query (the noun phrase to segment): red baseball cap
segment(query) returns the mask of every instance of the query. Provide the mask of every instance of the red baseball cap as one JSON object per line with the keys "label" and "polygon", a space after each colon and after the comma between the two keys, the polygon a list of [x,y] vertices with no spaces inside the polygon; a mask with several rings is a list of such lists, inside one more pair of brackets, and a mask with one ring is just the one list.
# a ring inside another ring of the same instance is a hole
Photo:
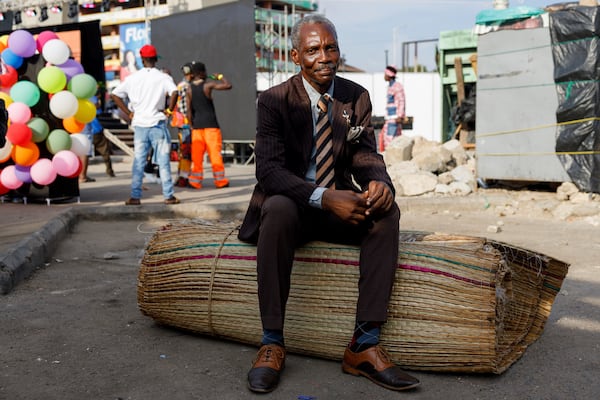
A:
{"label": "red baseball cap", "polygon": [[156,48],[153,46],[148,44],[141,47],[140,52],[140,56],[144,58],[154,58],[158,57]]}

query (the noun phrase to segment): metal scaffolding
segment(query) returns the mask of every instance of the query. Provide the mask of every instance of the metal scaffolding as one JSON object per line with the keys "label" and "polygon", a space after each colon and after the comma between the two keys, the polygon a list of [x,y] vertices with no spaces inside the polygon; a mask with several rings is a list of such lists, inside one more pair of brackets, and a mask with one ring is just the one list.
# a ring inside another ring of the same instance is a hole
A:
{"label": "metal scaffolding", "polygon": [[287,1],[281,10],[257,7],[255,10],[255,19],[257,27],[256,32],[256,66],[258,74],[266,74],[270,85],[274,84],[278,74],[283,74],[287,75],[296,72],[297,67],[292,63],[289,57],[290,51],[292,47],[291,42],[290,33],[294,23],[306,13],[312,12],[316,5],[314,1],[304,1],[300,2],[296,1]]}

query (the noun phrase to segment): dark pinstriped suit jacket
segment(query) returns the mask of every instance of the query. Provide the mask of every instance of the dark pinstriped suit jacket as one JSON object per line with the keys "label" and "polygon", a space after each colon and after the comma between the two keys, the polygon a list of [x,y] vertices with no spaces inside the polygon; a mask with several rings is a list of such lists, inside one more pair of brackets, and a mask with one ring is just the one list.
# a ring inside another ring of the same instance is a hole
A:
{"label": "dark pinstriped suit jacket", "polygon": [[[257,106],[257,128],[255,148],[256,176],[258,182],[255,188],[245,217],[239,232],[239,239],[256,243],[262,204],[267,196],[278,194],[284,195],[292,199],[301,207],[307,206],[310,196],[317,186],[305,180],[305,175],[309,166],[313,142],[313,123],[310,101],[302,82],[301,74],[297,74],[287,81],[264,92],[259,96]],[[333,104],[331,118],[336,184],[336,189],[360,191],[366,190],[371,180],[383,181],[394,190],[381,155],[377,153],[374,132],[371,123],[372,106],[367,90],[355,83],[337,76],[334,83]],[[347,137],[350,127],[364,127],[363,131],[357,140],[349,141]],[[353,178],[360,187],[353,184]]]}

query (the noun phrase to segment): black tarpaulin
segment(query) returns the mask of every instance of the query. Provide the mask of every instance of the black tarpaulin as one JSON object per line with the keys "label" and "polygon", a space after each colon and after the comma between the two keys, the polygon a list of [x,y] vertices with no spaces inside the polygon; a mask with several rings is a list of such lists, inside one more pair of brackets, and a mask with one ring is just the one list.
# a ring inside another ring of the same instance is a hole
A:
{"label": "black tarpaulin", "polygon": [[554,79],[558,95],[556,151],[559,158],[574,184],[582,191],[600,193],[600,11],[598,7],[588,7],[583,6],[564,9],[550,14],[550,30],[554,63]]}

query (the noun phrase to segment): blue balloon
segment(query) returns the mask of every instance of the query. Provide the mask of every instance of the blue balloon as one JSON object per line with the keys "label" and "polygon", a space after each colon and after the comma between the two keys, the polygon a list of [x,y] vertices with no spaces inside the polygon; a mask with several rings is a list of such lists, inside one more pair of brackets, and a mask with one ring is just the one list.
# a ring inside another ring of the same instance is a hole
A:
{"label": "blue balloon", "polygon": [[23,166],[16,164],[15,167],[15,176],[22,182],[27,183],[31,183],[32,181],[31,175],[30,172],[30,166]]}
{"label": "blue balloon", "polygon": [[9,48],[5,48],[7,49],[3,50],[0,57],[4,63],[11,66],[16,69],[20,68],[23,63],[23,57],[17,55]]}

